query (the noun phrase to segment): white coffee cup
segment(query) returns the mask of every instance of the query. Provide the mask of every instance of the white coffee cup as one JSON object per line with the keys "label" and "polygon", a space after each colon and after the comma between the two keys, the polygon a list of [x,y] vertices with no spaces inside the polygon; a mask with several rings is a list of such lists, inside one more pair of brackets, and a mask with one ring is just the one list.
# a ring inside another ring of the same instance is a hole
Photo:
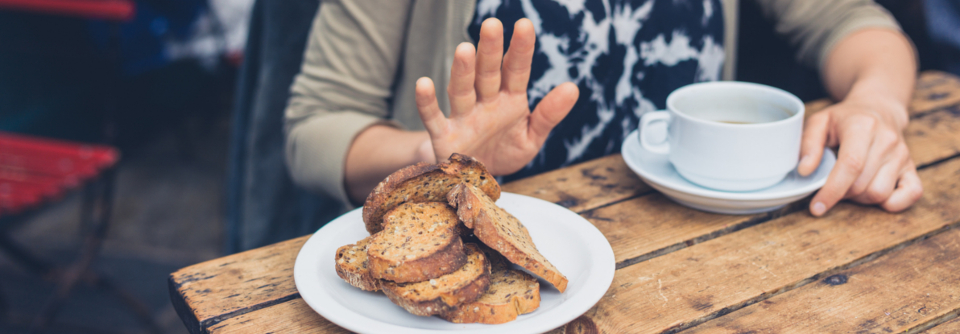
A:
{"label": "white coffee cup", "polygon": [[805,107],[799,98],[783,90],[759,84],[723,81],[692,84],[675,90],[667,97],[667,110],[645,113],[640,120],[640,143],[647,151],[666,155],[679,174],[689,181],[704,187],[726,191],[750,191],[765,188],[779,183],[798,163]]}

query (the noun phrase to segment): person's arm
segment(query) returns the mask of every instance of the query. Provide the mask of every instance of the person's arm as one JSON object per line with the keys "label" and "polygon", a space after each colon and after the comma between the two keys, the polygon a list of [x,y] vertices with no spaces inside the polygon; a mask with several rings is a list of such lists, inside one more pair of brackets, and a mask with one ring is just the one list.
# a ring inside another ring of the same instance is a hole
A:
{"label": "person's arm", "polygon": [[344,177],[348,194],[353,203],[361,204],[375,186],[389,174],[403,167],[423,161],[430,162],[436,162],[427,131],[407,131],[384,125],[376,125],[368,128],[359,134],[354,140],[348,152]]}
{"label": "person's arm", "polygon": [[813,198],[810,205],[811,214],[822,215],[845,197],[864,204],[877,204],[889,211],[901,211],[915,203],[922,194],[922,186],[902,134],[908,122],[907,107],[915,85],[916,64],[912,45],[899,31],[867,28],[853,33],[840,40],[826,58],[821,70],[825,86],[838,103],[810,117],[806,122],[798,171],[802,176],[812,173],[820,163],[823,146],[839,147],[838,160],[825,185]]}
{"label": "person's arm", "polygon": [[[326,1],[321,5],[310,34],[301,71],[295,79],[291,88],[291,95],[285,115],[286,153],[287,166],[295,183],[310,190],[325,193],[346,204],[359,203],[347,190],[345,179],[349,167],[345,161],[354,142],[366,138],[367,130],[388,128],[394,132],[401,132],[389,120],[388,105],[393,93],[391,89],[399,67],[411,2],[398,0]],[[365,156],[376,160],[360,166],[387,169],[396,169],[409,164],[413,157],[399,157],[400,153],[413,151],[404,147],[404,140],[381,140],[374,150]]]}
{"label": "person's arm", "polygon": [[824,186],[810,202],[810,213],[820,217],[841,199],[848,198],[862,203],[879,204],[888,211],[899,211],[907,208],[921,196],[922,188],[901,134],[908,121],[906,105],[911,95],[915,78],[916,64],[912,47],[891,15],[871,0],[756,0],[766,16],[774,20],[776,31],[785,37],[797,50],[797,60],[806,65],[819,69],[826,87],[839,103],[811,117],[806,122],[798,171],[803,175],[811,174],[819,164],[824,146],[839,147],[838,162]]}

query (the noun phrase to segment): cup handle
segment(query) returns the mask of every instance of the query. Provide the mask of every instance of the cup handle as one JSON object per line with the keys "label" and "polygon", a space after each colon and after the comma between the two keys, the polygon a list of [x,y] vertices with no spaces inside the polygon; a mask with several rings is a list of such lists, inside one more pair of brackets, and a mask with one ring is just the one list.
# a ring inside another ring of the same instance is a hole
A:
{"label": "cup handle", "polygon": [[[668,138],[670,133],[668,132],[669,124],[672,118],[671,114],[667,111],[662,111],[648,112],[642,115],[640,122],[640,129],[639,134],[641,146],[648,151],[657,154],[668,154],[670,150]],[[654,126],[659,122],[663,122],[664,126],[660,127]]]}

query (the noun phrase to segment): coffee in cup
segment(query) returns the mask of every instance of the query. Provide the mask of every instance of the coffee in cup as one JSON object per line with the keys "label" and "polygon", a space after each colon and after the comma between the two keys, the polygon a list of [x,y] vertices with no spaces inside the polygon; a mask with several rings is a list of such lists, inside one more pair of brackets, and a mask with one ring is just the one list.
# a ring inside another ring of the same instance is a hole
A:
{"label": "coffee in cup", "polygon": [[[675,90],[667,97],[667,110],[647,113],[642,116],[640,124],[640,144],[648,151],[668,155],[668,159],[680,175],[693,183],[709,188],[726,191],[750,191],[769,187],[781,181],[798,163],[803,123],[804,105],[797,97],[783,90],[759,84],[723,81],[692,84]],[[666,123],[666,135],[656,136],[651,134]]]}

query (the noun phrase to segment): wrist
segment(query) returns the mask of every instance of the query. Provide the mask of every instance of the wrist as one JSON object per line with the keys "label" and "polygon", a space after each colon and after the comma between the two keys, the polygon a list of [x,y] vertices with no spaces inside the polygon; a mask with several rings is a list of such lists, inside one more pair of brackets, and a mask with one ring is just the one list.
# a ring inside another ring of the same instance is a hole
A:
{"label": "wrist", "polygon": [[865,106],[882,118],[887,120],[901,130],[905,129],[909,120],[908,106],[908,102],[901,98],[884,90],[866,85],[856,85],[842,102],[856,105]]}

